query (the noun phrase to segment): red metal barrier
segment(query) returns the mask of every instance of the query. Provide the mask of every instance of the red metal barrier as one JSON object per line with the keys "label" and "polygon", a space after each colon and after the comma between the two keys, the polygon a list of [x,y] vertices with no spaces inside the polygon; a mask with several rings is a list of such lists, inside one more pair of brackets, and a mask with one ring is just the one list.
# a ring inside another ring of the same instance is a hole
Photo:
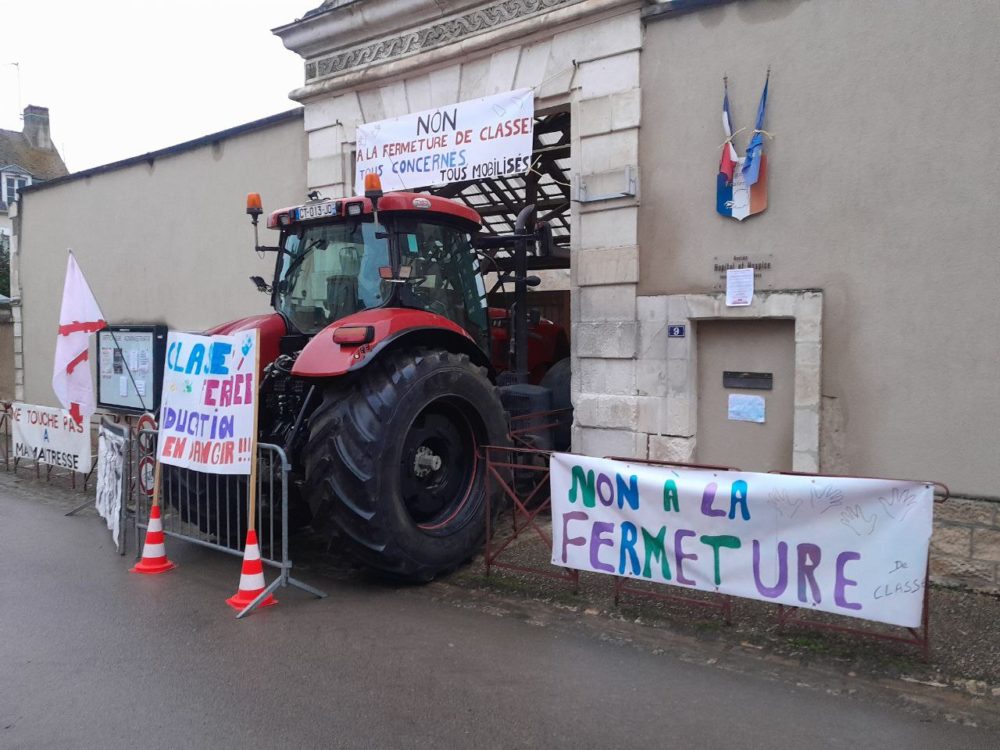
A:
{"label": "red metal barrier", "polygon": [[[578,590],[579,570],[555,567],[539,568],[502,561],[498,559],[524,531],[531,529],[544,546],[546,557],[551,554],[552,539],[538,523],[538,515],[549,512],[551,504],[549,489],[549,458],[551,452],[534,449],[500,446],[484,446],[483,451],[487,469],[487,523],[484,555],[486,575],[490,575],[492,568],[497,568],[535,574],[553,579],[566,581],[572,584],[574,592]],[[509,533],[500,535],[497,523],[497,538],[493,538],[496,509],[493,505],[497,487],[502,491],[504,500],[511,502],[511,527]],[[544,465],[535,464],[536,459],[544,459]]]}

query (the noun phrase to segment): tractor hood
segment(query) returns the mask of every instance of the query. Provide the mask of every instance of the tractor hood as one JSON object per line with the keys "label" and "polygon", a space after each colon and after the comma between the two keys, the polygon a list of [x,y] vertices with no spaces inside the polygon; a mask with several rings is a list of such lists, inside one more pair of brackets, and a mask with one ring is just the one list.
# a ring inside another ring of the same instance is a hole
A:
{"label": "tractor hood", "polygon": [[445,317],[425,311],[406,308],[379,308],[362,311],[345,317],[324,328],[311,339],[298,357],[292,370],[293,376],[321,378],[338,376],[365,366],[385,347],[398,344],[435,347],[468,354],[474,363],[485,366],[489,361],[472,338],[462,327]]}
{"label": "tractor hood", "polygon": [[271,313],[242,318],[218,325],[205,331],[205,335],[229,335],[241,332],[255,330],[259,330],[260,363],[261,371],[278,357],[281,338],[287,334],[287,328],[284,320],[278,313]]}

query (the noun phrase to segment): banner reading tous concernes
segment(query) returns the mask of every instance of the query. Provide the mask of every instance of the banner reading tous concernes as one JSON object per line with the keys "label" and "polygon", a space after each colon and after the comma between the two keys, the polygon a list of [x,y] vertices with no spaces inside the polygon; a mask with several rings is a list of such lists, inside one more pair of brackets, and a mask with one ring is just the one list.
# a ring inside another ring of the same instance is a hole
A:
{"label": "banner reading tous concernes", "polygon": [[255,331],[230,336],[220,335],[210,336],[173,332],[169,332],[164,373],[157,450],[157,458],[163,463],[216,474],[249,474],[253,456],[257,383],[256,362],[257,335]]}
{"label": "banner reading tous concernes", "polygon": [[933,487],[915,482],[795,476],[657,467],[558,453],[551,460],[553,538],[552,561],[554,565],[618,575],[812,609],[908,627],[920,626],[932,517]]}
{"label": "banner reading tous concernes", "polygon": [[408,190],[443,183],[472,180],[524,173],[529,169],[533,142],[533,90],[521,89],[381,121],[358,125],[356,136],[356,192],[363,195],[365,174],[378,174],[384,190]]}
{"label": "banner reading tous concernes", "polygon": [[13,403],[12,408],[12,433],[15,458],[28,458],[39,462],[85,474],[90,472],[92,465],[90,422],[80,423],[65,409],[19,403]]}

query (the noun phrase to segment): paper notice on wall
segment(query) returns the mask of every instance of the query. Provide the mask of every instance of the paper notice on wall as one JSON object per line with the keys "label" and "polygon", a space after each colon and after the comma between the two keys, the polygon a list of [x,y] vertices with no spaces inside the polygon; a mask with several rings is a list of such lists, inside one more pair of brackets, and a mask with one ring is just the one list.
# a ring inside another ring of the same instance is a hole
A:
{"label": "paper notice on wall", "polygon": [[102,375],[108,375],[112,374],[112,352],[111,348],[102,348],[100,354],[99,361],[100,359],[100,371]]}
{"label": "paper notice on wall", "polygon": [[137,358],[137,363],[136,372],[145,373],[150,371],[150,352],[145,349],[136,350]]}
{"label": "paper notice on wall", "polygon": [[728,401],[728,420],[733,421],[742,421],[758,423],[765,423],[765,397],[746,394],[729,394]]}
{"label": "paper notice on wall", "polygon": [[747,306],[751,304],[754,291],[754,268],[742,268],[740,269],[728,269],[726,273],[726,306]]}
{"label": "paper notice on wall", "polygon": [[140,397],[144,397],[146,394],[146,381],[142,379],[135,380],[135,385],[137,393]]}
{"label": "paper notice on wall", "polygon": [[138,353],[135,349],[128,350],[128,367],[133,373],[137,371],[138,367]]}
{"label": "paper notice on wall", "polygon": [[128,375],[121,375],[119,378],[119,396],[123,398],[128,396]]}

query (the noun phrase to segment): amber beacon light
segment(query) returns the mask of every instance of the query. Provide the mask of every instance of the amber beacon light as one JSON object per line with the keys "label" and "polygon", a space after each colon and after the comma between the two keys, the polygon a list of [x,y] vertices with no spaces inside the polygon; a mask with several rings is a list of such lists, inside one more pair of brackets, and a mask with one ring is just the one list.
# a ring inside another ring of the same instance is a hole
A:
{"label": "amber beacon light", "polygon": [[262,203],[260,193],[251,193],[247,195],[246,204],[246,214],[253,216],[259,216],[262,212]]}
{"label": "amber beacon light", "polygon": [[382,195],[382,187],[379,175],[374,173],[365,174],[364,181],[365,195],[370,198],[373,197],[378,197]]}

